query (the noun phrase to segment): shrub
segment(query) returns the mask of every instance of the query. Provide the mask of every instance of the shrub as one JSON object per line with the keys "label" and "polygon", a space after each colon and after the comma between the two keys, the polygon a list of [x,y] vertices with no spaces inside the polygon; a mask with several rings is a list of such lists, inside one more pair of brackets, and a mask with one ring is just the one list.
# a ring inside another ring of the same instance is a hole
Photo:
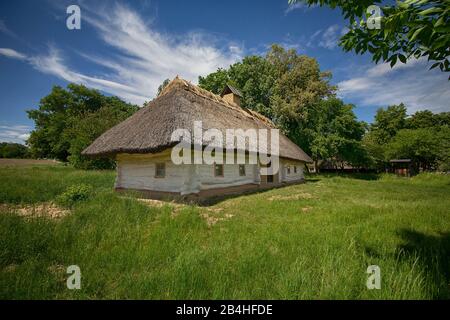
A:
{"label": "shrub", "polygon": [[56,202],[61,205],[65,207],[71,207],[78,202],[83,201],[89,198],[92,192],[92,187],[89,185],[83,184],[79,184],[77,185],[73,185],[68,187],[65,192],[60,195],[56,198]]}

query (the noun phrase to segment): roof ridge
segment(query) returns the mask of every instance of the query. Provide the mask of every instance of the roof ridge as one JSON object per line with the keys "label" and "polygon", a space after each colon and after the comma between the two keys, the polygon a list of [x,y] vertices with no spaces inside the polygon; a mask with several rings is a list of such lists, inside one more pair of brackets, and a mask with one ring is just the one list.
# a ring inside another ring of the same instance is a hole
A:
{"label": "roof ridge", "polygon": [[233,110],[237,111],[241,113],[245,116],[252,119],[261,121],[270,127],[275,128],[275,124],[269,119],[263,115],[253,110],[247,108],[243,108],[236,104],[228,101],[224,99],[220,96],[215,94],[192,83],[186,80],[181,78],[177,75],[163,90],[158,97],[162,97],[176,88],[180,87],[195,94],[199,96],[213,101]]}

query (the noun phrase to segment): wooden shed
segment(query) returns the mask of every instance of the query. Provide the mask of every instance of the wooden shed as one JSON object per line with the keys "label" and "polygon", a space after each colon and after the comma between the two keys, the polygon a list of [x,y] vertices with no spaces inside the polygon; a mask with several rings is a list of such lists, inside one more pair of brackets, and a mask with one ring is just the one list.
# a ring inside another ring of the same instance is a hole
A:
{"label": "wooden shed", "polygon": [[390,159],[391,168],[391,172],[397,174],[395,175],[409,177],[415,174],[413,163],[411,159],[392,159],[391,161]]}

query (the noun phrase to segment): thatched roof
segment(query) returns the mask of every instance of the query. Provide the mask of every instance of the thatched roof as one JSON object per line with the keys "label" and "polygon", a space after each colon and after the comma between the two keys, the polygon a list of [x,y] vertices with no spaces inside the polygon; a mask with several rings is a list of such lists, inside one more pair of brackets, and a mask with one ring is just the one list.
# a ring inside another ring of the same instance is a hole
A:
{"label": "thatched roof", "polygon": [[[82,154],[92,156],[113,156],[118,153],[156,153],[175,145],[179,142],[171,142],[171,133],[177,129],[189,129],[192,134],[194,121],[202,121],[204,130],[215,128],[221,130],[224,136],[226,129],[268,129],[275,128],[274,124],[267,118],[254,111],[242,108],[188,82],[177,77],[170,83],[166,87],[159,96],[130,117],[104,133],[82,152]],[[286,137],[280,133],[280,156],[287,158],[309,162],[313,160],[300,148]],[[211,142],[204,141],[204,146]]]}

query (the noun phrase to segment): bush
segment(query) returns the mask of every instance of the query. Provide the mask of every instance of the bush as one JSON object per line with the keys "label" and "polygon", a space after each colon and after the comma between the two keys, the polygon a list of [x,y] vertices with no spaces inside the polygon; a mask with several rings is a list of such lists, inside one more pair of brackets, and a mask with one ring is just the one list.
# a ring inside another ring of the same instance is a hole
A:
{"label": "bush", "polygon": [[89,185],[84,184],[80,184],[78,185],[73,185],[67,188],[65,192],[60,195],[56,198],[56,202],[61,205],[65,207],[71,207],[78,202],[86,200],[89,198],[92,192],[92,187]]}

